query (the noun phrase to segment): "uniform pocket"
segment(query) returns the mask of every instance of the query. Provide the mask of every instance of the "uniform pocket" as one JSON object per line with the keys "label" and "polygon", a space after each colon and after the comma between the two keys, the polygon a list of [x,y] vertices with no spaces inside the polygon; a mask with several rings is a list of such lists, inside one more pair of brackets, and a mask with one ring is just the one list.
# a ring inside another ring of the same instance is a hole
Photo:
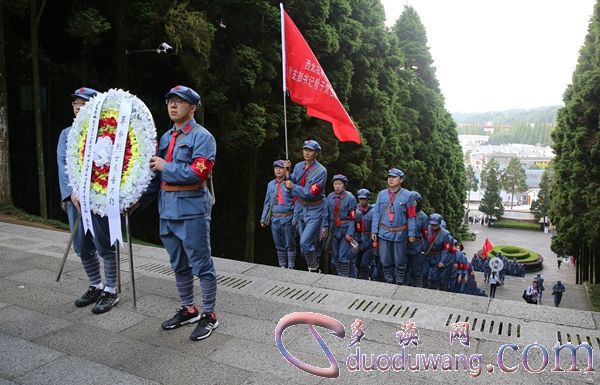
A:
{"label": "uniform pocket", "polygon": [[186,144],[181,144],[179,145],[178,145],[175,152],[174,157],[177,162],[190,164],[192,160],[191,158],[192,154],[192,148]]}
{"label": "uniform pocket", "polygon": [[197,189],[199,190],[183,191],[177,192],[177,202],[179,211],[181,216],[184,217],[192,215],[203,215],[209,213],[210,209],[206,202],[211,200],[206,193],[205,189]]}

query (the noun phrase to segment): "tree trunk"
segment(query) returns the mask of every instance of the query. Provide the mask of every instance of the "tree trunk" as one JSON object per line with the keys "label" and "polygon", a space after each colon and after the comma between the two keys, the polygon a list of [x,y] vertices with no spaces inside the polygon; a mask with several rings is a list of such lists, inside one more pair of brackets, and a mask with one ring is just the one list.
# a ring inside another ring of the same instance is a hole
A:
{"label": "tree trunk", "polygon": [[593,249],[595,250],[594,259],[595,263],[594,264],[595,278],[595,282],[593,283],[597,284],[600,283],[600,260],[598,257],[598,245],[596,242],[596,247]]}
{"label": "tree trunk", "polygon": [[511,196],[511,210],[513,209],[514,193],[514,189],[510,191],[512,192]]}
{"label": "tree trunk", "polygon": [[585,262],[584,271],[583,282],[589,282],[589,270],[590,250],[589,245],[586,244],[585,249]]}
{"label": "tree trunk", "polygon": [[125,89],[127,88],[128,73],[126,49],[127,49],[127,32],[125,22],[125,12],[127,5],[127,0],[122,0],[114,2],[113,18],[115,31],[115,38],[114,55],[116,74],[115,73],[116,82],[115,86]]}
{"label": "tree trunk", "polygon": [[468,195],[467,207],[467,211],[469,211],[470,207],[470,196],[471,190],[469,190]]}
{"label": "tree trunk", "polygon": [[573,254],[575,264],[576,272],[576,284],[581,284],[580,277],[580,265],[579,261],[580,257],[580,250],[581,248],[579,247],[576,251],[574,256]]}
{"label": "tree trunk", "polygon": [[44,140],[42,123],[41,108],[41,88],[40,83],[39,60],[38,29],[38,25],[37,20],[38,16],[37,4],[36,0],[30,0],[30,22],[31,38],[33,94],[34,117],[36,140],[38,179],[39,199],[40,215],[44,218],[48,217],[46,197],[46,190],[44,152],[43,145]]}
{"label": "tree trunk", "polygon": [[248,174],[248,184],[247,188],[248,192],[247,199],[246,228],[245,257],[245,261],[253,263],[254,259],[255,220],[256,193],[257,173],[257,149],[252,147],[249,151]]}
{"label": "tree trunk", "polygon": [[10,158],[9,135],[8,119],[7,100],[6,70],[5,53],[3,14],[3,1],[0,0],[0,205],[12,205],[11,184]]}
{"label": "tree trunk", "polygon": [[578,257],[576,253],[575,255],[573,255],[575,263],[576,273],[576,284],[580,284],[579,279],[579,268],[577,259]]}
{"label": "tree trunk", "polygon": [[585,249],[582,245],[581,247],[580,246],[581,250],[580,252],[578,264],[579,266],[579,283],[582,284],[584,283],[583,276],[585,260]]}

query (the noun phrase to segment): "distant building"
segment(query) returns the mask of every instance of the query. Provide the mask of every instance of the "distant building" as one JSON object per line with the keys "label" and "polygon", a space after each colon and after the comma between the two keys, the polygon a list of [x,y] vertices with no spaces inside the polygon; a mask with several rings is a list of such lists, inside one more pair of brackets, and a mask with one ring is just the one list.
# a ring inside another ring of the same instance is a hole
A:
{"label": "distant building", "polygon": [[524,169],[544,169],[555,156],[552,149],[546,146],[539,146],[520,144],[504,144],[502,145],[464,145],[463,148],[466,163],[471,165],[476,169],[481,170],[490,159],[495,158],[500,164],[501,170],[507,165],[509,160],[514,157],[518,158]]}
{"label": "distant building", "polygon": [[[466,154],[466,162],[474,167],[477,179],[481,182],[481,171],[487,162],[493,158],[499,162],[501,171],[505,168],[511,158],[518,157],[522,165],[525,169],[528,191],[515,193],[514,200],[514,205],[530,205],[533,201],[537,199],[540,189],[539,187],[544,169],[539,169],[541,165],[546,164],[555,157],[550,147],[545,147],[517,144],[501,145],[497,146],[487,145],[479,146],[470,148]],[[471,192],[470,198],[471,202],[476,202],[480,201],[483,195],[484,191],[480,189],[475,192]],[[507,208],[511,198],[511,194],[505,191],[501,191],[502,200]]]}
{"label": "distant building", "polygon": [[494,133],[495,127],[494,123],[490,121],[491,122],[486,122],[483,126],[483,130],[492,134]]}
{"label": "distant building", "polygon": [[460,144],[463,148],[466,146],[470,147],[479,146],[485,144],[489,141],[489,136],[485,135],[458,135],[459,142]]}
{"label": "distant building", "polygon": [[538,198],[539,193],[541,189],[539,188],[532,188],[534,189],[529,189],[527,192],[527,205],[531,205],[533,201],[537,200]]}
{"label": "distant building", "polygon": [[540,191],[540,186],[542,175],[545,170],[534,169],[526,170],[526,178],[527,178],[526,182],[528,187],[528,190],[523,197],[523,194],[519,194],[522,200],[526,200],[526,204],[529,205],[534,201],[538,199],[538,195]]}

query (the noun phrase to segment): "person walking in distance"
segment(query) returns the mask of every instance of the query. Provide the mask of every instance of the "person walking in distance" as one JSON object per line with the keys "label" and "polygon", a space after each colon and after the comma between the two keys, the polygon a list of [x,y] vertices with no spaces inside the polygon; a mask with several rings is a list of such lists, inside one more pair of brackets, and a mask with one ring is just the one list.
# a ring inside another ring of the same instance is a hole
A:
{"label": "person walking in distance", "polygon": [[490,289],[490,298],[495,298],[496,289],[499,284],[498,281],[497,273],[496,272],[492,272],[491,276],[489,277]]}
{"label": "person walking in distance", "polygon": [[565,287],[559,279],[553,286],[552,293],[554,297],[554,301],[555,307],[559,307],[560,303],[562,299],[562,296],[566,289]]}

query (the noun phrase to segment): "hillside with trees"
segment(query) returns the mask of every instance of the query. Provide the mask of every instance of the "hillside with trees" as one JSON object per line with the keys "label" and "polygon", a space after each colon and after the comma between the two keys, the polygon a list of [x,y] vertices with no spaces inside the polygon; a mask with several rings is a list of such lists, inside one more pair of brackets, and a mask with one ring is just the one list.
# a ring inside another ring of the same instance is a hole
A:
{"label": "hillside with trees", "polygon": [[[556,115],[561,106],[550,106],[526,110],[522,109],[514,109],[503,111],[479,113],[453,113],[452,115],[458,126],[457,130],[459,134],[484,135],[490,135],[489,144],[496,144],[519,143],[534,145],[539,144],[548,146],[552,144],[551,134],[556,126]],[[491,122],[494,126],[494,132],[491,134],[483,129],[485,125]]]}

